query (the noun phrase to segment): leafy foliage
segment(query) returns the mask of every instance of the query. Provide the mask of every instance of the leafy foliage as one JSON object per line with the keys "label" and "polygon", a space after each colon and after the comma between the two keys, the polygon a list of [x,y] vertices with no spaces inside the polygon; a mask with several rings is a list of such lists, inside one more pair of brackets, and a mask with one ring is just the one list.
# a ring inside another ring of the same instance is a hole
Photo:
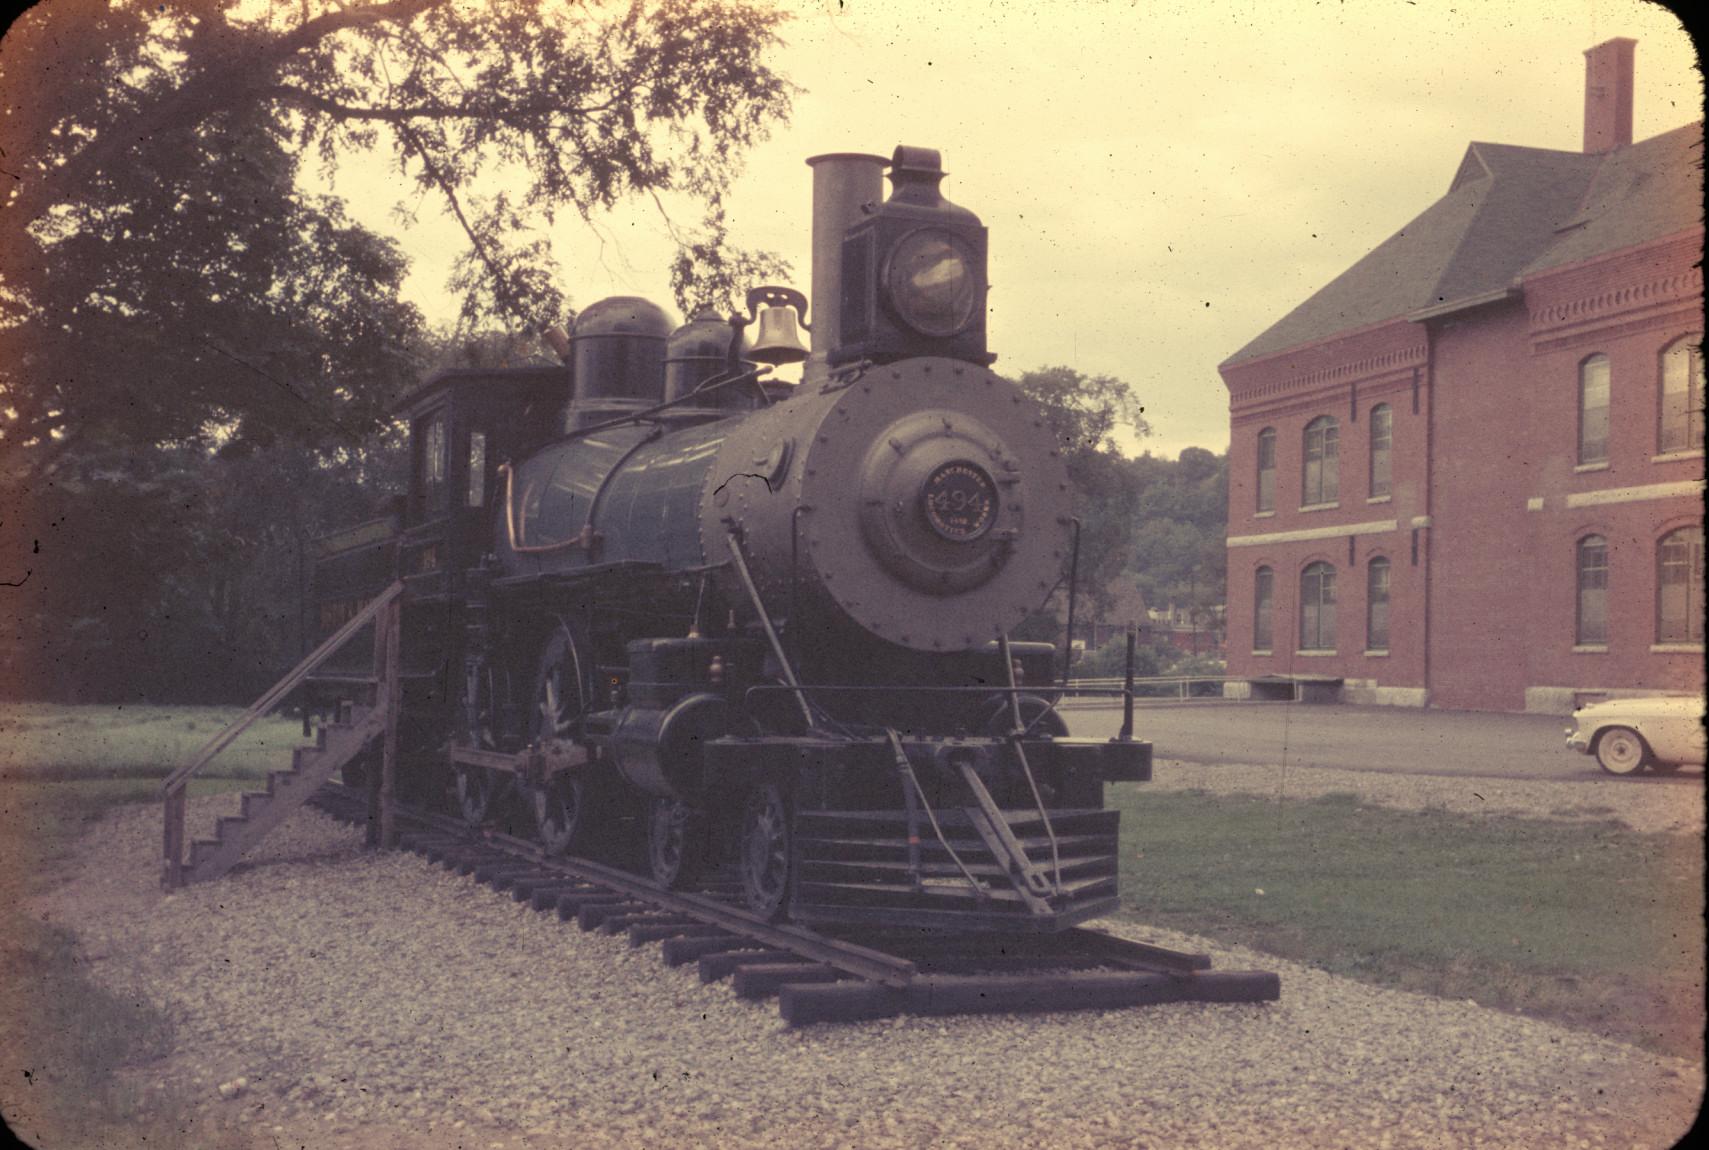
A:
{"label": "leafy foliage", "polygon": [[[405,264],[392,244],[349,223],[337,198],[304,195],[295,178],[307,160],[332,169],[349,150],[388,147],[402,181],[448,205],[471,241],[453,273],[470,326],[495,315],[524,328],[555,319],[563,305],[541,229],[566,208],[586,217],[626,196],[678,191],[714,205],[746,151],[788,107],[789,85],[762,62],[781,16],[771,10],[718,0],[568,6],[537,0],[471,5],[442,0],[254,5],[232,0],[118,1],[58,0],[25,13],[0,46],[0,82],[24,96],[0,123],[0,145],[11,184],[0,223],[0,332],[10,352],[0,360],[0,475],[15,483],[44,477],[68,451],[192,438],[212,419],[240,436],[356,439],[373,426],[388,395],[412,373],[405,349],[420,319],[397,295]],[[681,271],[682,291],[696,297],[701,276],[720,277],[724,247],[700,247]]]}
{"label": "leafy foliage", "polygon": [[1189,446],[1173,462],[1144,455],[1131,462],[1140,488],[1134,506],[1135,520],[1128,561],[1135,582],[1152,607],[1177,605],[1202,611],[1224,602],[1226,575],[1227,457]]}
{"label": "leafy foliage", "polygon": [[1078,583],[1095,613],[1107,606],[1107,587],[1127,564],[1127,546],[1138,494],[1132,470],[1118,448],[1115,435],[1124,427],[1140,438],[1151,433],[1140,402],[1128,384],[1111,376],[1087,376],[1071,368],[1058,366],[1023,374],[1016,382],[1021,391],[1043,406],[1076,491],[1076,515],[1080,522]]}
{"label": "leafy foliage", "polygon": [[[387,403],[448,351],[400,293],[407,264],[396,244],[351,222],[339,197],[307,193],[300,178],[313,164],[330,173],[353,150],[382,150],[394,163],[400,191],[444,204],[470,240],[451,278],[465,301],[456,354],[513,359],[521,338],[559,319],[565,306],[542,231],[566,210],[584,219],[626,197],[678,195],[709,205],[706,233],[684,230],[676,284],[688,298],[713,298],[765,258],[727,250],[718,202],[746,152],[788,108],[790,86],[764,63],[782,16],[746,0],[660,0],[574,4],[542,0],[322,0],[261,4],[240,0],[52,0],[26,12],[0,42],[0,82],[9,98],[0,131],[0,385],[0,581],[17,584],[0,602],[0,689],[61,697],[133,697],[139,691],[226,699],[289,664],[295,634],[293,573],[304,539],[377,494],[370,436],[385,429]],[[510,337],[470,335],[500,326]]]}

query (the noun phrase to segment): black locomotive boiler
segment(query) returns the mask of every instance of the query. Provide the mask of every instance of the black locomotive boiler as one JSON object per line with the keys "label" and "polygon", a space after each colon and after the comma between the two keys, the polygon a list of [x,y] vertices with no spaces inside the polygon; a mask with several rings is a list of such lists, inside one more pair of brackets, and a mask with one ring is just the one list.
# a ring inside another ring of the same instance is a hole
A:
{"label": "black locomotive boiler", "polygon": [[[986,232],[973,214],[944,200],[937,152],[901,146],[888,164],[892,194],[882,197],[883,157],[841,154],[814,158],[814,295],[756,288],[746,318],[700,314],[676,329],[659,306],[628,296],[593,303],[557,341],[564,368],[440,372],[404,400],[413,448],[410,492],[398,515],[327,540],[316,575],[324,628],[333,628],[392,577],[402,578],[406,786],[422,798],[450,800],[472,824],[521,816],[548,851],[580,853],[600,840],[627,839],[657,881],[680,886],[709,862],[735,861],[754,912],[809,923],[1058,931],[1116,905],[1118,812],[1103,809],[1104,783],[1150,777],[1149,743],[1071,738],[1053,704],[1054,648],[1007,636],[1063,579],[1070,542],[1070,486],[1051,431],[1036,406],[991,370],[986,344]],[[805,357],[799,385],[767,378],[772,365]],[[810,356],[793,332],[798,316],[813,335]]]}

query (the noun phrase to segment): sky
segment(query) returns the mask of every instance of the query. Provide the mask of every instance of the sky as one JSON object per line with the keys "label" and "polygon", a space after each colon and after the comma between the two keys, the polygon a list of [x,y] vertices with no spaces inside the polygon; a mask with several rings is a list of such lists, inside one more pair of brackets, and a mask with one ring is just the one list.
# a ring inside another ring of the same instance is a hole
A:
{"label": "sky", "polygon": [[[889,155],[899,142],[942,151],[946,197],[978,214],[991,233],[989,345],[1006,373],[1057,365],[1124,379],[1140,396],[1153,433],[1124,447],[1173,458],[1184,446],[1227,449],[1227,397],[1216,366],[1444,194],[1469,142],[1482,141],[1577,151],[1582,147],[1584,50],[1616,35],[1636,39],[1635,140],[1702,118],[1702,86],[1691,41],[1668,9],[1638,0],[1179,0],[1173,3],[1054,0],[777,0],[791,15],[774,63],[800,87],[791,120],[754,152],[727,202],[733,241],[778,252],[793,264],[793,287],[810,287],[810,155],[844,150]],[[669,231],[651,203],[623,208],[590,227],[567,219],[550,234],[574,306],[612,294],[640,294],[668,305]],[[399,240],[415,262],[406,289],[433,323],[454,319],[457,304],[443,286],[462,236],[424,205],[419,224],[402,233],[392,213],[396,183],[376,166],[347,165],[337,185],[356,217]],[[689,224],[698,214],[685,204],[671,211]]]}

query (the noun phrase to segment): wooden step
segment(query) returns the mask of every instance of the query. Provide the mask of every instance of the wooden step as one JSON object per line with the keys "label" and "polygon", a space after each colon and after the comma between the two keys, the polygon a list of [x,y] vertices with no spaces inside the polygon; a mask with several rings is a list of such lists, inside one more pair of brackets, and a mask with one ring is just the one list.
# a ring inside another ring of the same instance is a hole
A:
{"label": "wooden step", "polygon": [[269,772],[264,791],[244,794],[239,815],[221,817],[216,824],[216,839],[193,842],[182,876],[185,883],[207,881],[229,872],[264,836],[310,798],[339,769],[364,749],[383,730],[383,717],[370,708],[353,708],[351,724],[329,724],[320,728],[315,745],[293,748],[291,770]]}

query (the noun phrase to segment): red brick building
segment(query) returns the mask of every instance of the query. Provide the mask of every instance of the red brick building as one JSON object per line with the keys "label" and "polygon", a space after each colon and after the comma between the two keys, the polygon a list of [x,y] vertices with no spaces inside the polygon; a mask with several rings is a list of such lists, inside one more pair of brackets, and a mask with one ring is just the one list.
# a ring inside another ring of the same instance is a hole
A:
{"label": "red brick building", "polygon": [[1702,123],[1631,143],[1633,40],[1614,39],[1588,51],[1583,152],[1471,143],[1443,198],[1219,366],[1231,406],[1227,638],[1230,675],[1341,677],[1346,700],[1494,710],[1568,711],[1578,697],[1702,686],[1704,676]]}

